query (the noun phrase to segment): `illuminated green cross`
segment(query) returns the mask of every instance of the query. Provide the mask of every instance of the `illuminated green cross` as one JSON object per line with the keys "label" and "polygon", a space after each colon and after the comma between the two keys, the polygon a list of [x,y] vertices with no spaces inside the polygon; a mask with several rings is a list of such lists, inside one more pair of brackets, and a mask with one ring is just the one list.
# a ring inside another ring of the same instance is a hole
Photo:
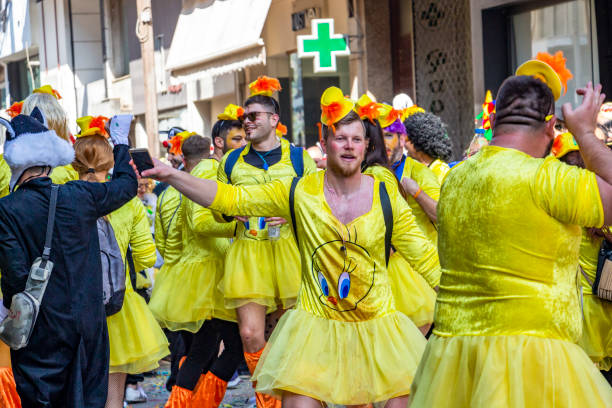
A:
{"label": "illuminated green cross", "polygon": [[315,19],[311,21],[312,27],[312,35],[302,35],[298,36],[298,55],[300,58],[309,57],[314,57],[314,73],[336,71],[336,56],[349,55],[350,52],[346,41],[343,35],[339,34],[334,34],[334,24],[333,19]]}

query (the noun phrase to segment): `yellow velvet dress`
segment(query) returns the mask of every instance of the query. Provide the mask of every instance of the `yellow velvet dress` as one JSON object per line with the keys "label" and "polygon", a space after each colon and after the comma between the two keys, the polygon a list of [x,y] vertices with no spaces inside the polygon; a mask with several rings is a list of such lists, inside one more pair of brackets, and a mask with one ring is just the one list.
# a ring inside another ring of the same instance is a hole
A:
{"label": "yellow velvet dress", "polygon": [[73,168],[71,164],[69,164],[64,166],[60,166],[53,169],[52,173],[50,175],[52,182],[56,184],[64,184],[70,181],[79,180],[79,175],[77,171]]}
{"label": "yellow velvet dress", "polygon": [[439,184],[442,185],[451,169],[449,165],[445,162],[440,159],[437,159],[429,164],[429,167],[434,173],[438,178]]}
{"label": "yellow velvet dress", "polygon": [[[157,200],[155,220],[155,244],[159,253],[165,262],[155,276],[155,282],[148,306],[157,320],[164,328],[166,323],[172,321],[170,317],[166,314],[167,310],[167,298],[168,294],[158,291],[160,287],[166,287],[172,284],[172,270],[179,260],[183,250],[182,229],[181,220],[184,207],[181,205],[184,199],[182,194],[172,187],[169,187],[161,193]],[[168,278],[168,282],[164,281]]]}
{"label": "yellow velvet dress", "polygon": [[[239,222],[237,226],[236,237],[228,252],[225,263],[225,274],[222,287],[226,308],[237,308],[251,302],[263,305],[271,312],[278,307],[286,309],[292,307],[295,303],[300,284],[300,259],[293,235],[289,224],[281,225],[279,238],[273,241],[268,238],[267,225],[263,221],[263,217],[250,217],[247,224]],[[277,179],[296,177],[290,158],[290,143],[285,139],[281,139],[282,156],[280,161],[272,165],[266,170],[254,166],[244,161],[243,157],[249,152],[251,145],[247,144],[233,168],[231,175],[231,181],[233,185],[241,186],[261,184]],[[304,150],[304,175],[316,172],[316,164]],[[218,168],[218,181],[225,183],[229,182],[225,171],[226,153]],[[267,214],[273,217],[277,214]]]}
{"label": "yellow velvet dress", "polygon": [[[302,282],[296,307],[283,315],[266,346],[252,378],[257,381],[257,391],[281,397],[284,391],[306,395],[318,400],[339,404],[359,404],[380,401],[407,394],[425,344],[425,339],[409,318],[396,310],[385,264],[385,223],[379,196],[380,181],[374,181],[372,208],[346,225],[335,217],[326,201],[323,188],[325,171],[301,178],[296,188],[294,206],[301,258]],[[388,188],[393,215],[393,232],[391,243],[432,286],[438,285],[440,271],[435,248],[418,227],[406,202],[394,188]],[[226,214],[270,215],[276,213],[290,220],[289,195],[291,178],[262,185],[238,188],[219,183],[216,198],[210,208]]]}
{"label": "yellow velvet dress", "polygon": [[[119,312],[107,317],[110,348],[110,373],[122,373],[137,374],[149,371],[157,367],[159,360],[169,354],[168,343],[165,335],[149,309],[144,299],[133,290],[129,276],[129,269],[126,261],[126,288],[123,306]],[[109,222],[113,228],[118,245],[124,258],[129,244],[131,248],[136,272],[153,266],[157,257],[144,206],[136,196],[125,205],[108,215]]]}
{"label": "yellow velvet dress", "polygon": [[11,172],[10,168],[7,163],[4,159],[2,154],[0,154],[0,198],[8,195],[10,191],[10,184]]}
{"label": "yellow velvet dress", "polygon": [[595,175],[585,170],[564,164],[553,158],[536,159],[517,150],[485,145],[481,151],[450,173],[442,189],[438,209],[439,240],[438,245],[442,274],[435,312],[434,334],[429,341],[412,387],[412,407],[612,407],[612,389],[577,343],[581,335],[580,284],[577,267],[582,226],[602,226],[603,212]]}
{"label": "yellow velvet dress", "polygon": [[[434,309],[436,297],[436,293],[423,278],[421,274],[417,273],[399,253],[393,253],[390,258],[388,268],[389,277],[397,309],[405,314],[419,327],[424,326],[433,322]],[[402,176],[414,179],[427,195],[436,201],[439,199],[440,187],[436,175],[424,165],[409,157],[406,157]],[[417,224],[434,245],[437,246],[437,231],[435,226],[422,208],[412,196],[407,196],[406,200],[411,208]],[[364,174],[372,174],[388,186],[397,185],[397,180],[394,174],[382,166],[372,166],[365,170]]]}
{"label": "yellow velvet dress", "polygon": [[[176,222],[182,228],[182,252],[177,262],[170,268],[166,270],[164,276],[156,282],[154,296],[150,303],[161,326],[173,331],[184,330],[195,333],[199,330],[203,323],[214,315],[219,303],[223,304],[223,299],[217,286],[223,275],[225,255],[230,245],[229,237],[234,235],[235,223],[218,223],[209,209],[202,207],[185,198],[181,202],[181,218]],[[196,177],[216,180],[218,162],[210,159],[204,159],[190,173]],[[236,320],[235,310],[225,311],[226,320]],[[218,314],[223,315],[224,310],[218,310]]]}
{"label": "yellow velvet dress", "polygon": [[[600,299],[592,293],[591,283],[595,281],[597,269],[599,251],[603,241],[603,237],[593,237],[583,228],[579,262],[581,267],[581,279],[583,298],[583,329],[580,344],[589,356],[598,366],[600,370],[608,371],[612,367],[612,302]],[[588,280],[583,276],[583,272],[588,276]]]}

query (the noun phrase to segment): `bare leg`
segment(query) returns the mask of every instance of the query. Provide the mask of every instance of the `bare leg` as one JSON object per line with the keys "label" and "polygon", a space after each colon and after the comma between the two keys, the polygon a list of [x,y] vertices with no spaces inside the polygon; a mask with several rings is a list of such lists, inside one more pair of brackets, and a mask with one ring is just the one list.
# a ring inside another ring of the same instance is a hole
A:
{"label": "bare leg", "polygon": [[288,309],[277,309],[277,310],[273,312],[266,316],[265,337],[266,341],[268,340],[275,328],[278,322],[282,316],[287,310]]}
{"label": "bare leg", "polygon": [[124,391],[126,380],[127,374],[123,373],[113,373],[109,375],[109,380],[107,398],[105,408],[123,408],[124,396]]}
{"label": "bare leg", "polygon": [[310,397],[292,393],[285,391],[283,393],[282,404],[282,408],[321,408],[326,406],[322,402],[314,399]]}
{"label": "bare leg", "polygon": [[405,396],[396,397],[389,400],[387,402],[385,405],[385,408],[405,408],[408,406],[409,396],[407,395],[403,395]]}
{"label": "bare leg", "polygon": [[240,334],[245,351],[249,353],[255,353],[262,349],[265,345],[265,333],[266,307],[255,303],[249,303],[245,305],[237,308],[237,317]]}

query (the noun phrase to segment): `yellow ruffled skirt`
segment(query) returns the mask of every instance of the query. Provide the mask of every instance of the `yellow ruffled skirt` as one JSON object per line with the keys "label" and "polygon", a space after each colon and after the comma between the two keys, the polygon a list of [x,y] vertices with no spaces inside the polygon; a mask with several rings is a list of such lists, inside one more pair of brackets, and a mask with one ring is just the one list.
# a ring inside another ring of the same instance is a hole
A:
{"label": "yellow ruffled skirt", "polygon": [[309,396],[318,400],[343,405],[370,403],[408,394],[412,381],[425,346],[426,340],[410,319],[401,313],[396,312],[371,320],[359,322],[345,322],[323,318],[301,309],[294,309],[286,312],[279,322],[268,343],[253,375],[257,385],[256,391],[282,398],[283,391]]}
{"label": "yellow ruffled skirt", "polygon": [[612,389],[582,349],[577,345],[567,341],[522,335],[504,336],[473,336],[439,337],[435,335],[430,338],[412,386],[411,408],[440,407],[451,408],[455,407],[518,408],[544,407],[557,408],[612,407]]}
{"label": "yellow ruffled skirt", "polygon": [[243,238],[238,239],[233,242],[226,256],[225,271],[222,287],[226,307],[234,309],[251,302],[260,304],[268,308],[268,312],[272,312],[279,306],[285,309],[292,307],[296,301],[301,282],[300,257],[293,237],[288,230],[277,241],[263,240],[254,240]]}
{"label": "yellow ruffled skirt", "polygon": [[216,291],[217,277],[218,271],[223,269],[224,259],[195,260],[190,258],[186,261],[177,263],[159,275],[155,283],[149,306],[151,310],[161,327],[174,331],[184,330],[194,333],[198,331],[204,322],[212,317],[215,305],[214,298]]}
{"label": "yellow ruffled skirt", "polygon": [[612,303],[599,299],[596,295],[586,294],[583,297],[583,312],[584,316],[583,323],[583,332],[580,344],[586,352],[593,362],[597,363],[600,370],[607,371],[612,367]]}
{"label": "yellow ruffled skirt", "polygon": [[166,337],[143,298],[132,290],[130,285],[126,290],[122,309],[117,313],[107,318],[110,347],[110,373],[120,373],[137,374],[149,371],[158,367],[159,360],[169,354],[168,342]]}
{"label": "yellow ruffled skirt", "polygon": [[395,300],[396,309],[409,317],[417,327],[424,326],[433,323],[434,309],[436,298],[436,293],[422,276],[413,269],[410,265],[400,254],[396,252],[390,256],[388,267],[388,274],[390,283]]}

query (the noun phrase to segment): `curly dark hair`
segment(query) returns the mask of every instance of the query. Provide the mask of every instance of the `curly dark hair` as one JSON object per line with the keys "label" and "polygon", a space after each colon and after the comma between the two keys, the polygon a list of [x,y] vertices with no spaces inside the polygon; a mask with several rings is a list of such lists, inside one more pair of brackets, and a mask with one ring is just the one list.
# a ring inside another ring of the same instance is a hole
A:
{"label": "curly dark hair", "polygon": [[417,113],[408,117],[404,122],[407,132],[407,137],[417,151],[421,151],[428,155],[434,159],[440,159],[447,162],[451,160],[452,156],[452,143],[448,135],[446,126],[439,117],[431,113]]}

